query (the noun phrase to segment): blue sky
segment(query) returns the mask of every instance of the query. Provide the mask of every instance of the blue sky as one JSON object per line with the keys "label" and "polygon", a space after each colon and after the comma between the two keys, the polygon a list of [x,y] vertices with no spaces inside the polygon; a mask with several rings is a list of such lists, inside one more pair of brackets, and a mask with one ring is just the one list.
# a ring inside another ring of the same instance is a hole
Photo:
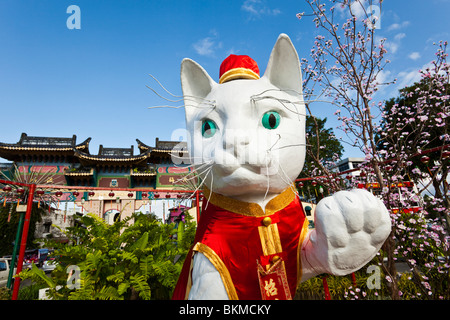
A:
{"label": "blue sky", "polygon": [[[1,112],[0,141],[10,143],[17,142],[22,132],[35,136],[70,137],[76,133],[78,143],[91,136],[91,153],[97,153],[99,144],[109,147],[128,147],[136,144],[135,138],[153,146],[155,139],[170,140],[175,129],[184,128],[184,109],[148,109],[148,107],[167,104],[145,86],[159,87],[148,74],[152,74],[172,93],[181,95],[179,75],[180,61],[187,56],[200,63],[217,82],[220,63],[231,53],[249,55],[257,61],[263,75],[272,48],[280,32],[289,34],[301,58],[307,56],[318,32],[309,16],[299,21],[295,13],[310,11],[303,0],[241,0],[221,1],[117,0],[113,1],[91,0],[0,0],[0,108]],[[450,39],[450,0],[392,0],[383,2],[381,13],[381,29],[377,31],[378,36],[387,38],[388,59],[392,61],[383,74],[387,80],[398,78],[397,84],[383,90],[378,99],[395,95],[398,89],[419,80],[418,70],[434,58],[435,47],[431,43]],[[81,11],[81,29],[68,29],[66,23],[70,15],[66,11],[70,5],[77,5]],[[333,127],[338,125],[332,105],[317,105],[314,111],[318,117],[328,117],[328,126]],[[347,148],[345,156],[359,156],[359,152]]]}

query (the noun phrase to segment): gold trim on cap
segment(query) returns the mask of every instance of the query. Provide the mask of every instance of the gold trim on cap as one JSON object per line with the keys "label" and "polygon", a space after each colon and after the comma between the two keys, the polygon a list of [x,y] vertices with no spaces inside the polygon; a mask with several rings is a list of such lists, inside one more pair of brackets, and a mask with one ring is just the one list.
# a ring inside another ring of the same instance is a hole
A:
{"label": "gold trim on cap", "polygon": [[274,198],[269,201],[265,207],[264,211],[261,206],[255,203],[250,203],[238,200],[216,193],[212,192],[207,188],[205,187],[203,191],[205,198],[209,200],[209,202],[221,208],[234,213],[243,215],[245,216],[262,217],[274,214],[274,213],[283,209],[293,201],[296,195],[295,191],[294,191],[292,186],[290,186],[280,194]]}
{"label": "gold trim on cap", "polygon": [[244,68],[234,68],[229,70],[223,74],[222,75],[219,80],[219,84],[225,83],[225,82],[237,79],[253,79],[257,80],[260,78],[259,75],[250,69]]}

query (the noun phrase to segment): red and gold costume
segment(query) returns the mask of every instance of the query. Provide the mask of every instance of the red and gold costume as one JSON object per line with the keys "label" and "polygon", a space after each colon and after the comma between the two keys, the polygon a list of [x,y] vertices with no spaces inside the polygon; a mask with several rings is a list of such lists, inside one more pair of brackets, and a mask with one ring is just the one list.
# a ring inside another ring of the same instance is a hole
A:
{"label": "red and gold costume", "polygon": [[208,205],[204,200],[202,214],[199,223],[193,247],[188,254],[173,295],[173,299],[187,299],[191,286],[191,276],[193,261],[193,254],[198,251],[205,255],[218,271],[225,287],[229,299],[255,300],[264,299],[289,299],[294,295],[301,278],[301,259],[300,254],[302,242],[307,233],[308,221],[305,216],[302,205],[292,188],[287,188],[284,192],[268,202],[264,211],[258,204],[239,201],[205,190],[204,195],[209,201]]}

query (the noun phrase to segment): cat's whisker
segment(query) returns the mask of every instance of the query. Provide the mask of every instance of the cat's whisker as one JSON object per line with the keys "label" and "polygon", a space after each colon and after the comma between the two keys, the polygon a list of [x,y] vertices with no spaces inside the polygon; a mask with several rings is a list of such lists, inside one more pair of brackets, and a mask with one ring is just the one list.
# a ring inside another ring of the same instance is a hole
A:
{"label": "cat's whisker", "polygon": [[310,144],[302,143],[298,144],[293,144],[281,146],[271,150],[271,151],[276,150],[282,149],[290,147],[305,146],[311,146]]}
{"label": "cat's whisker", "polygon": [[282,135],[278,134],[278,138],[276,142],[275,140],[275,143],[266,151],[269,152],[267,151],[272,151],[272,148],[281,140],[281,136]]}
{"label": "cat's whisker", "polygon": [[156,90],[151,87],[147,85],[145,86],[151,90],[160,97],[166,100],[171,101],[181,101],[184,99],[189,98],[193,98],[197,100],[200,100],[204,102],[213,102],[215,101],[205,99],[201,97],[198,97],[190,95],[176,95],[172,93],[162,85],[160,81],[154,76],[151,74],[149,74],[150,77],[155,81],[156,81],[159,86],[167,93],[171,96],[175,98],[181,98],[177,100],[170,100],[166,98],[159,94]]}
{"label": "cat's whisker", "polygon": [[[254,103],[260,100],[269,99],[278,101],[284,108],[290,112],[291,112],[298,115],[299,117],[302,116],[306,116],[306,113],[300,112],[299,112],[296,105],[304,105],[304,102],[302,101],[291,101],[284,99],[280,99],[275,97],[269,96],[265,96],[257,98],[252,97],[252,99],[253,103]],[[295,109],[289,108],[286,104],[290,104],[294,105]]]}
{"label": "cat's whisker", "polygon": [[208,174],[209,175],[210,172],[211,174],[211,179],[210,188],[210,192],[205,206],[205,210],[206,210],[209,204],[211,196],[213,192],[213,187],[214,175],[212,173],[212,169],[209,171],[208,172],[206,176],[205,177],[205,181]]}
{"label": "cat's whisker", "polygon": [[210,168],[209,166],[209,171],[206,173],[205,178],[205,179],[201,179],[201,182],[193,192],[189,198],[188,196],[188,200],[192,198],[197,191],[203,186],[205,182],[206,178],[212,169],[212,165]]}
{"label": "cat's whisker", "polygon": [[279,173],[280,178],[286,183],[288,184],[290,189],[299,197],[297,189],[295,187],[295,182],[290,179],[290,178],[283,169],[282,166],[279,166],[279,168],[284,175],[287,180],[287,182]]}
{"label": "cat's whisker", "polygon": [[[181,181],[188,181],[194,179],[198,176],[202,174],[208,170],[212,164],[210,163],[204,163],[195,170],[191,172],[190,172],[183,177],[176,181],[176,182]],[[205,171],[204,169],[204,167],[206,167]],[[203,170],[204,171],[199,172],[201,171],[199,170]],[[188,177],[191,175],[192,175],[192,177]]]}
{"label": "cat's whisker", "polygon": [[162,105],[160,106],[152,106],[147,108],[150,109],[165,108],[167,108],[178,109],[186,107],[184,105],[176,106]]}
{"label": "cat's whisker", "polygon": [[180,99],[175,100],[167,98],[158,93],[156,90],[151,87],[147,85],[145,86],[149,89],[159,97],[167,101],[172,102],[179,102],[183,101],[183,99],[181,96]]}
{"label": "cat's whisker", "polygon": [[274,88],[265,90],[258,94],[255,94],[254,97],[257,97],[262,95],[268,92],[274,91],[277,92],[293,93],[298,95],[299,96],[303,98],[305,96],[310,95],[312,94],[304,94],[301,92],[291,89],[272,89]]}
{"label": "cat's whisker", "polygon": [[151,74],[148,75],[155,80],[165,92],[166,92],[170,95],[177,98],[181,98],[183,96],[178,96],[173,94],[169,91],[161,84],[159,80]]}

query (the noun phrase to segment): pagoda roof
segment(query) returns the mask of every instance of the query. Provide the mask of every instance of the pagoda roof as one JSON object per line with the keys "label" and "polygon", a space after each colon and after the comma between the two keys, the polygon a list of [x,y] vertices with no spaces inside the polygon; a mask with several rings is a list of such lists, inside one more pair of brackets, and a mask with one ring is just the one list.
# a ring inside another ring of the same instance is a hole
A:
{"label": "pagoda roof", "polygon": [[102,152],[97,155],[93,155],[82,152],[78,150],[74,150],[75,156],[79,158],[80,162],[84,165],[94,165],[100,162],[117,165],[118,164],[132,164],[137,165],[146,163],[148,158],[150,157],[150,152],[145,152],[135,156],[131,154],[125,152],[121,152],[120,148],[104,148],[108,150]]}
{"label": "pagoda roof", "polygon": [[149,151],[157,153],[170,153],[175,150],[179,152],[187,153],[187,143],[185,142],[173,141],[162,141],[157,138],[155,140],[155,147],[151,147],[145,144],[141,141],[138,139],[136,139],[137,143],[138,143],[138,147],[141,152]]}
{"label": "pagoda roof", "polygon": [[[78,144],[76,142],[76,135],[69,137],[43,137],[29,136],[23,132],[20,139],[17,143],[11,144],[0,142],[0,157],[14,161],[18,159],[21,154],[37,153],[40,154],[61,154],[76,157],[83,166],[90,166],[102,163],[109,165],[143,165],[148,162],[156,161],[162,157],[169,157],[173,151],[178,157],[187,154],[187,146],[186,142],[169,141],[162,141],[156,138],[155,147],[150,146],[137,139],[139,154],[135,156],[133,144],[130,148],[110,148],[99,145],[99,150],[97,155],[91,154],[89,150],[90,137]],[[152,155],[157,158],[151,159]]]}
{"label": "pagoda roof", "polygon": [[14,160],[19,153],[49,153],[54,152],[72,155],[74,149],[83,151],[89,153],[89,143],[92,138],[88,138],[79,144],[76,144],[76,135],[69,137],[45,137],[29,136],[25,133],[22,133],[19,141],[13,144],[0,142],[0,157],[10,160]]}

